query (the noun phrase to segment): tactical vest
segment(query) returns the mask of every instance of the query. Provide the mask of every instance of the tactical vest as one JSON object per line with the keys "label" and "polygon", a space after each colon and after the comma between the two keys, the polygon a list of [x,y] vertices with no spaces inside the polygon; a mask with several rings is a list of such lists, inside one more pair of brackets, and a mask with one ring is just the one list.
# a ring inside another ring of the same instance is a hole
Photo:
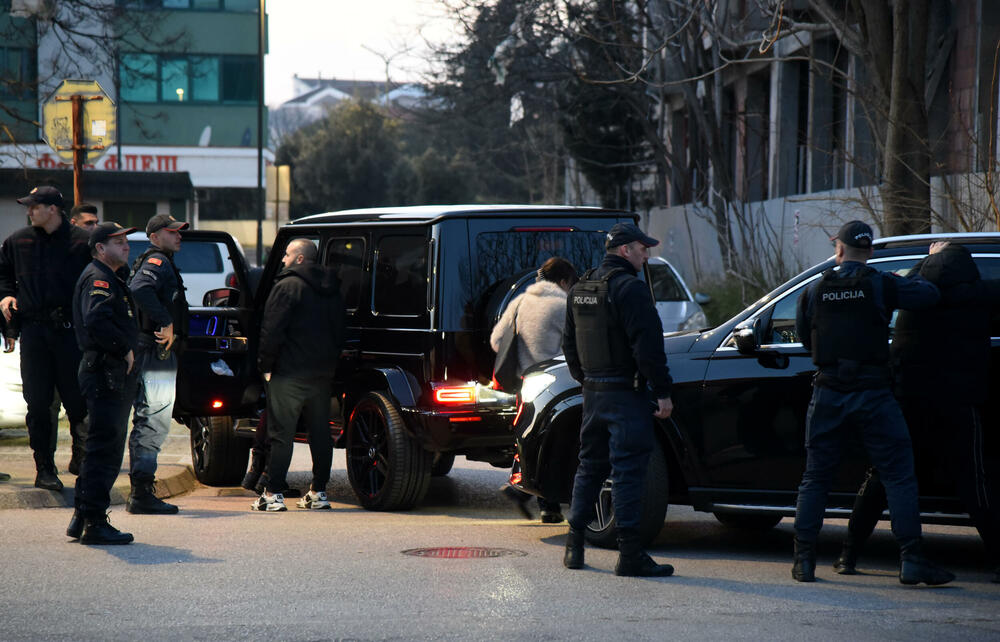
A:
{"label": "tactical vest", "polygon": [[[174,333],[180,338],[186,337],[188,326],[188,308],[185,296],[185,289],[182,278],[173,261],[172,256],[152,245],[136,259],[132,266],[129,283],[141,267],[146,258],[153,254],[158,253],[166,257],[173,272],[178,286],[171,295],[171,299],[165,306],[169,310],[173,323]],[[144,313],[140,306],[136,306],[138,314],[140,331],[151,334],[160,328],[151,317]]]}
{"label": "tactical vest", "polygon": [[590,270],[572,288],[569,296],[574,318],[576,345],[582,368],[586,371],[591,372],[615,369],[634,369],[634,362],[625,333],[614,311],[609,292],[609,282],[617,276],[627,274],[623,268],[614,268],[599,279],[592,278],[595,270]]}
{"label": "tactical vest", "polygon": [[865,268],[852,277],[838,278],[832,269],[826,271],[816,287],[811,328],[813,362],[821,368],[836,366],[843,361],[853,361],[860,365],[887,366],[889,362],[889,334],[888,325],[875,298],[874,279],[879,278],[877,269]]}

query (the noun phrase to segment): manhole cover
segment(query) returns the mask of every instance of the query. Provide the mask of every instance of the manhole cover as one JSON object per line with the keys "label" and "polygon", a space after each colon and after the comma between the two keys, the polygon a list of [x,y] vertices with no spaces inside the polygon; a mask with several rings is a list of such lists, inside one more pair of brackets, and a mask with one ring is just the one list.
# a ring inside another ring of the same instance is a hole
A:
{"label": "manhole cover", "polygon": [[402,554],[411,556],[433,558],[448,559],[494,558],[509,556],[527,556],[526,552],[512,549],[485,547],[434,547],[432,548],[420,548],[404,550]]}

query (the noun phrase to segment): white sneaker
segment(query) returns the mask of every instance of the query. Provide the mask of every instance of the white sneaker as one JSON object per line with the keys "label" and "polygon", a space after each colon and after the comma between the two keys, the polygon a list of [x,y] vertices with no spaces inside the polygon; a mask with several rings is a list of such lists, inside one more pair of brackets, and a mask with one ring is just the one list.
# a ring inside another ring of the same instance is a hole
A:
{"label": "white sneaker", "polygon": [[321,491],[316,491],[310,490],[298,501],[297,506],[301,508],[318,510],[321,509],[331,509],[331,505],[325,492]]}
{"label": "white sneaker", "polygon": [[283,496],[280,492],[269,497],[265,491],[259,498],[252,503],[251,509],[255,511],[278,512],[287,510]]}

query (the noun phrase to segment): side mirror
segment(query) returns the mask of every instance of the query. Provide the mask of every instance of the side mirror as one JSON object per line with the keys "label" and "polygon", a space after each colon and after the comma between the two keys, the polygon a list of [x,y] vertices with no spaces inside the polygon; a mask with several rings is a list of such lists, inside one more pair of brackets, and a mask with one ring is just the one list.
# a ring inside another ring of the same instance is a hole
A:
{"label": "side mirror", "polygon": [[694,301],[700,305],[707,305],[712,302],[712,298],[710,295],[698,292],[694,294]]}
{"label": "side mirror", "polygon": [[204,295],[202,302],[203,306],[210,307],[221,307],[237,305],[239,298],[240,290],[233,288],[219,288],[207,291]]}
{"label": "side mirror", "polygon": [[737,349],[741,354],[748,355],[754,355],[758,350],[758,345],[756,335],[754,328],[748,326],[737,329],[734,335],[736,343]]}

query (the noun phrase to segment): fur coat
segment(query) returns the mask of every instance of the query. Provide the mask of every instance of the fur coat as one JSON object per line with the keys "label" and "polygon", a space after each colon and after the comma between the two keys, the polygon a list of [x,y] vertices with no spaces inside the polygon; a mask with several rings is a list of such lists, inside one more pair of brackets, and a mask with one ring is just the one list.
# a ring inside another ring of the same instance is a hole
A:
{"label": "fur coat", "polygon": [[567,294],[561,287],[551,281],[541,280],[529,286],[525,292],[511,301],[491,333],[490,343],[494,351],[498,349],[504,330],[513,323],[516,309],[516,321],[519,371],[523,371],[534,364],[553,358],[562,353],[562,335],[566,318]]}

